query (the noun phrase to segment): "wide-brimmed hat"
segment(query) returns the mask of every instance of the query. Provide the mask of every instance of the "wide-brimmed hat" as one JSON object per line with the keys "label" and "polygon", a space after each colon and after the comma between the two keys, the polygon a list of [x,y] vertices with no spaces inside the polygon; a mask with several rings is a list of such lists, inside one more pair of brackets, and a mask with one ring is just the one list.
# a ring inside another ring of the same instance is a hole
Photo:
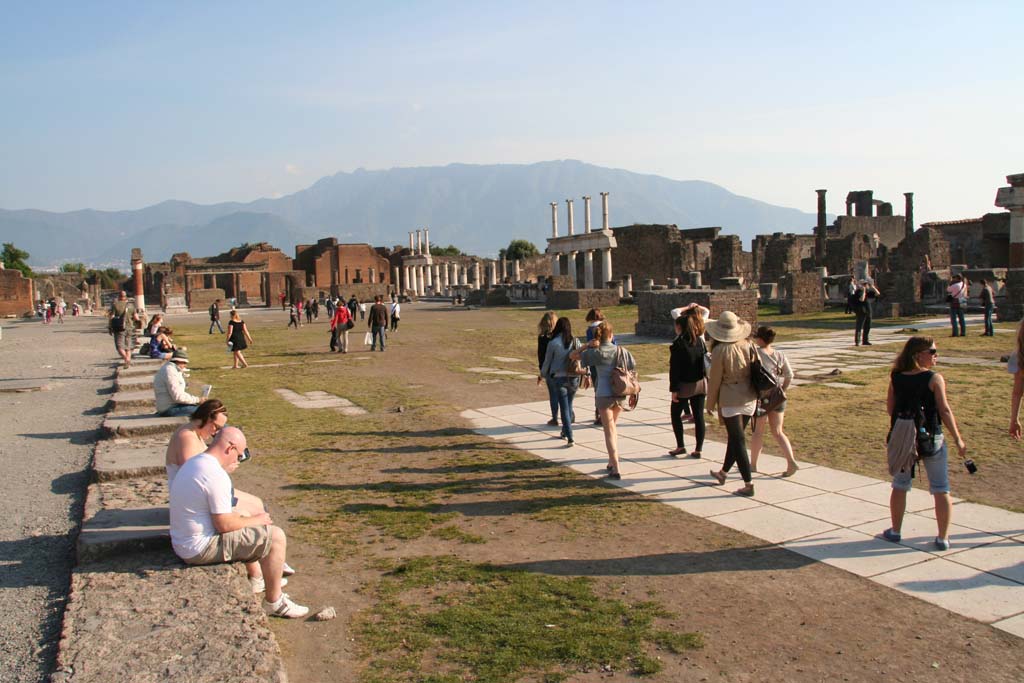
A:
{"label": "wide-brimmed hat", "polygon": [[740,341],[749,337],[751,331],[751,327],[750,323],[744,321],[731,311],[726,311],[721,314],[717,320],[709,321],[706,325],[706,330],[709,336],[716,341],[728,343]]}
{"label": "wide-brimmed hat", "polygon": [[175,349],[170,359],[171,362],[189,364],[189,359],[187,353],[184,351],[179,349]]}

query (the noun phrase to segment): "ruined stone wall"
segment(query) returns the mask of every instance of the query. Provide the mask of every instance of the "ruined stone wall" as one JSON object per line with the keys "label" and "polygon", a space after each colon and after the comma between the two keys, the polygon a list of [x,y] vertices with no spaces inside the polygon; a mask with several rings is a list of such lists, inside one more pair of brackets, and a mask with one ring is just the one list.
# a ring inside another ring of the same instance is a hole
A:
{"label": "ruined stone wall", "polygon": [[792,272],[801,272],[803,259],[814,257],[815,236],[811,235],[803,235],[775,233],[771,235],[761,235],[754,238],[752,253],[756,282],[777,282],[784,274]]}
{"label": "ruined stone wall", "polygon": [[618,246],[612,250],[612,274],[624,275],[631,274],[635,280],[652,279],[657,283],[665,283],[668,278],[681,278],[685,267],[683,258],[684,246],[678,228],[674,225],[635,225],[624,227],[614,228],[613,232]]}
{"label": "ruined stone wall", "polygon": [[928,256],[933,270],[948,268],[951,262],[950,257],[950,246],[940,230],[928,227],[922,227],[915,231],[909,238],[905,239],[895,251],[890,261],[891,269],[895,271],[919,271],[926,255]]}
{"label": "ruined stone wall", "polygon": [[617,290],[603,289],[556,289],[548,292],[546,303],[547,308],[553,310],[571,310],[609,307],[618,305],[620,300]]}
{"label": "ruined stone wall", "polygon": [[24,276],[20,271],[13,269],[2,269],[0,273],[0,316],[32,316],[34,307],[34,291],[32,279]]}
{"label": "ruined stone wall", "polygon": [[734,235],[727,235],[716,238],[712,245],[711,267],[710,272],[702,273],[705,280],[714,288],[720,288],[722,278],[735,277],[742,278],[742,283],[748,283],[754,281],[753,253],[743,251],[741,238]]}
{"label": "ruined stone wall", "polygon": [[191,312],[206,311],[214,301],[220,299],[223,303],[227,298],[225,291],[220,288],[212,288],[208,289],[191,289],[189,293],[188,307]]}
{"label": "ruined stone wall", "polygon": [[715,319],[725,311],[732,311],[755,327],[757,320],[757,292],[753,290],[712,290],[678,289],[676,290],[661,290],[637,292],[634,298],[638,307],[638,322],[635,329],[637,335],[670,338],[674,337],[674,323],[670,316],[670,310],[695,302],[710,309],[710,318]]}
{"label": "ruined stone wall", "polygon": [[872,246],[870,236],[862,234],[852,234],[842,238],[828,240],[826,248],[825,265],[830,275],[849,274],[853,272],[855,261],[867,261],[874,257],[875,251]]}
{"label": "ruined stone wall", "polygon": [[[337,283],[342,284],[359,282],[370,284],[391,284],[391,268],[389,260],[380,254],[369,244],[343,244],[336,247],[336,254],[338,274]],[[332,283],[330,278],[322,282],[318,271],[317,284],[321,286]],[[370,272],[372,268],[373,274],[372,282]]]}
{"label": "ruined stone wall", "polygon": [[905,237],[905,218],[901,216],[839,216],[834,225],[829,231],[830,237],[836,237],[843,238],[858,233],[870,235],[877,234],[882,244],[891,249],[896,247]]}
{"label": "ruined stone wall", "polygon": [[779,281],[779,299],[781,314],[802,314],[824,311],[824,293],[822,279],[818,273],[809,273],[796,272],[785,274]]}
{"label": "ruined stone wall", "polygon": [[978,219],[928,224],[922,225],[922,229],[929,228],[938,230],[949,244],[950,263],[967,265],[973,268],[1008,268],[1009,242],[1009,212],[1003,213],[990,213]]}
{"label": "ruined stone wall", "polygon": [[[552,265],[550,256],[539,255],[522,260],[520,278],[524,282],[528,281],[533,282],[550,276],[552,272]],[[614,265],[615,252],[613,249],[613,271]]]}
{"label": "ruined stone wall", "polygon": [[873,313],[879,317],[895,317],[925,313],[922,298],[921,275],[915,271],[895,271],[878,274],[876,284],[882,296],[874,302]]}
{"label": "ruined stone wall", "polygon": [[359,302],[372,302],[377,295],[383,296],[385,300],[390,301],[390,286],[385,283],[348,283],[346,284],[340,284],[327,288],[319,287],[315,288],[318,292],[322,292],[333,296],[342,297],[346,300],[354,294]]}

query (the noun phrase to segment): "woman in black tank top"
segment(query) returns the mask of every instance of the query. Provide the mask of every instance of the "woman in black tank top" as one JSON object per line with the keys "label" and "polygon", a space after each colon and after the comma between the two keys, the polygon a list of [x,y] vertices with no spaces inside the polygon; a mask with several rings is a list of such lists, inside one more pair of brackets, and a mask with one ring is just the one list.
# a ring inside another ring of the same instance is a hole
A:
{"label": "woman in black tank top", "polygon": [[[900,414],[915,414],[920,406],[923,411],[925,429],[933,435],[934,455],[918,459],[918,466],[925,469],[934,500],[938,534],[934,540],[935,547],[943,551],[949,548],[948,532],[952,513],[948,479],[947,448],[942,429],[943,424],[957,447],[961,458],[966,458],[966,446],[960,434],[953,414],[946,397],[945,384],[942,375],[932,370],[937,363],[937,349],[931,337],[910,337],[893,365],[887,399],[887,409],[893,425]],[[881,534],[885,539],[895,542],[901,541],[901,528],[906,506],[907,493],[911,487],[913,471],[897,473],[893,479],[890,506],[892,526]]]}

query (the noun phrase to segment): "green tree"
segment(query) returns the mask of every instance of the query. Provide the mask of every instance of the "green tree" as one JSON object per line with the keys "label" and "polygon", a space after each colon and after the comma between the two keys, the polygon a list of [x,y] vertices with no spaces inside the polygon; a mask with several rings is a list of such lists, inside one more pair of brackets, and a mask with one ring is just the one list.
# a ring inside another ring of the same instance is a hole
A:
{"label": "green tree", "polygon": [[88,281],[93,284],[99,284],[100,287],[107,290],[119,288],[120,284],[126,279],[125,275],[115,268],[107,268],[102,270],[92,269],[88,270],[85,274]]}
{"label": "green tree", "polygon": [[450,244],[446,247],[440,247],[435,245],[430,247],[430,253],[435,256],[460,256],[464,254],[460,249]]}
{"label": "green tree", "polygon": [[26,261],[31,255],[27,252],[19,249],[12,243],[3,243],[3,249],[0,258],[3,262],[6,268],[15,269],[20,271],[27,277],[31,277],[33,273]]}
{"label": "green tree", "polygon": [[499,257],[511,260],[518,260],[536,256],[540,253],[537,247],[531,242],[521,239],[517,239],[511,241],[508,247],[499,251]]}
{"label": "green tree", "polygon": [[60,272],[65,273],[77,273],[85,275],[88,272],[86,266],[82,263],[77,262],[73,263],[65,263],[61,265]]}

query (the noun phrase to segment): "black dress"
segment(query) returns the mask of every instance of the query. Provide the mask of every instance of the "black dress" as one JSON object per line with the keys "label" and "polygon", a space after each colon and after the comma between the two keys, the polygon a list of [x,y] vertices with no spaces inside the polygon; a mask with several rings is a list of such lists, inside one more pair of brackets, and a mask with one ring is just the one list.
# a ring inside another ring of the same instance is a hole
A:
{"label": "black dress", "polygon": [[229,339],[232,345],[232,351],[240,351],[246,349],[247,345],[244,330],[244,323],[241,321],[230,321],[229,324],[231,328]]}

